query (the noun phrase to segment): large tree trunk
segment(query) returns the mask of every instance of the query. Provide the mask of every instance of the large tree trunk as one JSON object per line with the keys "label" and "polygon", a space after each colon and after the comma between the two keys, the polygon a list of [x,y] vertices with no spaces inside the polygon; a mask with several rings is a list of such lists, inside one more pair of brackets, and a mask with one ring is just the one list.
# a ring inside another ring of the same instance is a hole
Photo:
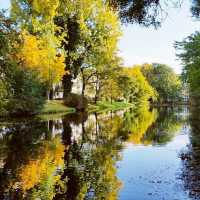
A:
{"label": "large tree trunk", "polygon": [[95,99],[94,97],[95,105],[97,103],[99,96],[98,98],[99,94],[97,86],[97,83],[96,85],[95,92]]}
{"label": "large tree trunk", "polygon": [[71,93],[73,84],[72,77],[70,74],[67,74],[63,76],[62,85],[63,83],[63,98],[66,98],[68,95],[69,94]]}
{"label": "large tree trunk", "polygon": [[95,104],[96,104],[99,98],[100,89],[99,84],[99,79],[98,74],[96,78],[98,79],[96,79],[95,88],[95,98],[94,101],[95,99]]}
{"label": "large tree trunk", "polygon": [[54,89],[52,88],[49,93],[49,100],[53,100],[54,98]]}
{"label": "large tree trunk", "polygon": [[83,68],[81,68],[82,82],[82,96],[86,95],[85,94],[86,82],[84,74]]}

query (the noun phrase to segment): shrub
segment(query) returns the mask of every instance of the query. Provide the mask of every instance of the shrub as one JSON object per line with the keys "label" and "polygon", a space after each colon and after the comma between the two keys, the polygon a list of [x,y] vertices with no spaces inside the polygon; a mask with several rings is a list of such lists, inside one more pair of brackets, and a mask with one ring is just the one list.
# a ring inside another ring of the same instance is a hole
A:
{"label": "shrub", "polygon": [[70,93],[64,100],[64,104],[69,107],[73,107],[76,108],[77,111],[82,111],[86,110],[88,106],[88,102],[87,98],[81,95],[76,94],[72,93]]}
{"label": "shrub", "polygon": [[8,99],[7,109],[11,115],[27,115],[34,114],[40,110],[44,104],[45,100],[44,95],[44,87],[38,79],[38,78],[37,74],[31,71],[24,70],[19,68],[20,67],[16,67],[14,72],[12,72],[12,76],[10,77],[11,93],[9,100]]}

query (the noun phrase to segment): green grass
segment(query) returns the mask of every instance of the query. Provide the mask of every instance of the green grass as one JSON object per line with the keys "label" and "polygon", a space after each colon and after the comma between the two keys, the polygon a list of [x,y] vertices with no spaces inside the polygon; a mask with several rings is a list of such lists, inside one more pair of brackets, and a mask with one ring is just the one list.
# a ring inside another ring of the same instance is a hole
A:
{"label": "green grass", "polygon": [[96,112],[103,112],[107,111],[112,110],[114,111],[123,109],[132,107],[135,105],[133,104],[132,104],[124,102],[112,102],[100,101],[99,103],[98,101],[96,105],[92,104],[89,105],[89,110],[88,108],[89,113]]}
{"label": "green grass", "polygon": [[[64,114],[72,113],[76,112],[75,108],[68,107],[64,105],[62,100],[49,100],[51,101],[46,101],[46,102],[43,108],[38,114],[37,116],[42,119],[55,119],[59,118]],[[88,112],[90,113],[95,112],[101,113],[99,112],[114,111],[129,108],[134,106],[134,104],[132,104],[124,102],[114,102],[112,103],[104,101],[100,101],[96,103],[98,104],[90,104],[88,108]],[[5,116],[4,119],[10,116]]]}
{"label": "green grass", "polygon": [[50,101],[46,101],[46,102],[43,109],[38,113],[41,114],[48,114],[63,113],[70,113],[75,112],[75,109],[73,108],[68,107],[64,105],[62,100],[52,100]]}

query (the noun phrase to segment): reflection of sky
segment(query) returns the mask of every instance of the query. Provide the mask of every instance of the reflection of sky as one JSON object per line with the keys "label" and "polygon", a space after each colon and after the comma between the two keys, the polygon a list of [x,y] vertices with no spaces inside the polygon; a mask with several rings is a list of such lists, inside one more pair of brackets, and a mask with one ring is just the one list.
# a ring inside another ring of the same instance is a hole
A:
{"label": "reflection of sky", "polygon": [[169,142],[167,145],[159,146],[147,146],[128,144],[125,147],[122,153],[122,160],[118,162],[118,176],[121,181],[123,186],[119,195],[119,200],[189,200],[183,188],[181,180],[178,180],[177,178],[181,172],[181,161],[178,157],[178,153],[189,143],[188,134],[182,133],[174,137],[173,142]]}
{"label": "reflection of sky", "polygon": [[[168,9],[168,13],[169,17],[167,19],[157,31],[152,28],[143,28],[136,25],[130,25],[123,27],[124,34],[120,41],[119,45],[120,53],[124,59],[126,65],[130,65],[139,63],[140,64],[146,62],[158,62],[165,63],[173,67],[177,72],[181,72],[181,66],[180,62],[176,60],[175,51],[173,45],[174,41],[180,41],[187,36],[195,31],[199,29],[199,23],[194,21],[190,16],[191,15],[189,10],[190,4],[187,2],[190,0],[184,0],[184,3],[181,9]],[[0,8],[9,8],[9,0],[0,0]]]}

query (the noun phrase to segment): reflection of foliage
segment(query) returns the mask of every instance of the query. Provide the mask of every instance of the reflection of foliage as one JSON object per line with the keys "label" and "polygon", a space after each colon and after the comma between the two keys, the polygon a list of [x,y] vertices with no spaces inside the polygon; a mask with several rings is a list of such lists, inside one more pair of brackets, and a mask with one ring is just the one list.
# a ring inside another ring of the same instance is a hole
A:
{"label": "reflection of foliage", "polygon": [[[41,122],[35,121],[24,123],[18,123],[15,125],[8,125],[2,141],[0,141],[2,145],[4,162],[3,168],[0,172],[0,179],[2,187],[0,191],[1,196],[5,194],[12,199],[34,199],[49,200],[53,199],[60,200],[68,199],[72,200],[91,199],[100,199],[111,200],[117,199],[121,183],[117,177],[116,163],[120,158],[119,152],[121,151],[123,142],[126,141],[136,144],[152,144],[163,143],[169,140],[173,134],[181,124],[181,120],[175,115],[173,110],[161,110],[159,116],[156,109],[149,109],[148,105],[144,106],[124,112],[120,111],[115,113],[111,112],[106,114],[95,114],[88,116],[85,114],[73,114],[64,116],[62,120],[50,120],[47,122]],[[62,143],[57,133],[62,133]],[[0,131],[3,132],[6,130],[2,127]]]}
{"label": "reflection of foliage", "polygon": [[157,112],[154,110],[150,112],[147,108],[143,107],[138,111],[136,120],[135,121],[134,120],[135,124],[133,123],[132,127],[130,131],[131,131],[131,133],[129,137],[129,141],[135,144],[139,144],[142,143],[142,139],[144,135],[149,127],[150,126],[154,123],[157,117]]}
{"label": "reflection of foliage", "polygon": [[142,106],[135,109],[130,112],[125,113],[124,123],[122,128],[123,136],[130,142],[135,143],[133,144],[138,144],[142,143],[142,139],[147,130],[155,121],[157,117],[157,113],[156,110],[154,110],[150,111],[148,106],[146,105],[147,106]]}
{"label": "reflection of foliage", "polygon": [[159,110],[159,115],[156,109],[151,110],[150,111],[148,106],[144,106],[140,107],[136,108],[138,109],[134,109],[130,112],[125,112],[124,122],[120,131],[120,133],[123,137],[126,140],[134,144],[143,144],[147,145],[152,144],[162,144],[167,142],[171,140],[176,132],[181,128],[182,122],[183,121],[181,117],[177,115],[174,114],[176,110],[170,109],[163,109]]}
{"label": "reflection of foliage", "polygon": [[59,181],[60,176],[55,174],[57,169],[62,169],[64,164],[63,160],[64,150],[64,146],[60,143],[60,139],[59,138],[55,138],[51,141],[44,141],[43,145],[40,149],[40,154],[36,160],[31,160],[26,164],[28,165],[23,166],[19,172],[19,175],[23,191],[28,190],[34,188],[37,184],[37,189],[33,189],[32,199],[38,198],[39,197],[42,199],[53,199],[54,195],[54,188],[55,184]]}
{"label": "reflection of foliage", "polygon": [[200,153],[199,155],[200,149],[200,133],[199,135],[200,126],[199,122],[200,118],[199,111],[197,108],[193,109],[191,109],[190,123],[191,127],[190,136],[190,143],[185,151],[180,154],[180,156],[182,160],[182,165],[183,163],[181,178],[183,180],[185,189],[189,192],[189,196],[193,199],[199,199],[200,193],[200,170],[199,172],[200,166]]}
{"label": "reflection of foliage", "polygon": [[31,123],[27,123],[14,125],[9,128],[7,133],[4,139],[6,143],[8,151],[7,155],[5,159],[5,164],[2,173],[0,174],[2,183],[1,182],[2,187],[0,192],[2,193],[8,191],[11,199],[14,199],[21,196],[27,196],[28,194],[28,199],[34,199],[39,197],[42,199],[52,199],[54,195],[55,190],[54,189],[55,185],[59,179],[59,175],[55,171],[63,169],[63,162],[64,148],[59,137],[55,137],[55,138],[51,140],[47,140],[48,136],[48,131],[46,127],[46,123],[37,123],[33,122]]}
{"label": "reflection of foliage", "polygon": [[145,135],[143,139],[144,143],[157,144],[165,144],[165,143],[170,141],[181,127],[182,125],[183,120],[179,115],[175,115],[175,110],[173,109],[168,108],[164,108],[159,111],[159,116],[155,123],[149,128]]}
{"label": "reflection of foliage", "polygon": [[71,128],[72,124],[67,124],[70,122],[63,120],[64,126],[64,130],[68,131],[66,134],[64,131],[63,136],[68,134],[68,138],[69,139],[65,138],[68,143],[69,147],[65,154],[65,169],[63,174],[61,178],[65,183],[65,188],[60,193],[56,195],[56,199],[69,199],[73,200],[86,199],[117,199],[118,191],[120,187],[120,182],[117,180],[115,163],[118,159],[118,151],[115,150],[119,147],[119,142],[117,134],[116,136],[118,123],[121,117],[113,116],[112,115],[102,116],[93,115],[87,123],[81,123],[81,138],[74,141],[71,137],[73,133]]}

